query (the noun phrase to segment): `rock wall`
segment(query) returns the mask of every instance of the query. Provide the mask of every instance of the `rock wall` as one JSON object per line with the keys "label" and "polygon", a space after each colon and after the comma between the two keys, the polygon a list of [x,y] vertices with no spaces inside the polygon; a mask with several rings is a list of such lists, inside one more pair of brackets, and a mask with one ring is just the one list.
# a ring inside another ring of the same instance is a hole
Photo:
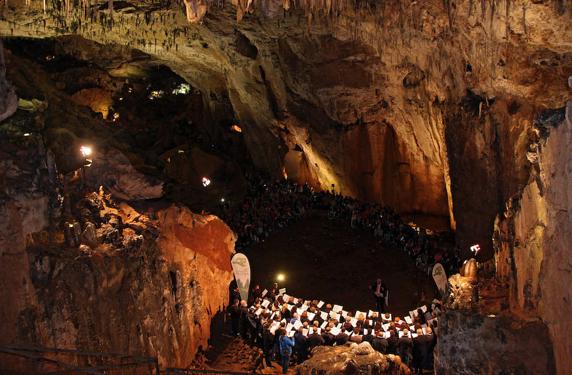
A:
{"label": "rock wall", "polygon": [[568,316],[572,299],[572,292],[566,286],[571,279],[570,248],[571,239],[569,235],[571,222],[570,211],[570,193],[572,189],[570,171],[570,140],[572,136],[572,125],[570,121],[572,105],[570,100],[565,108],[543,112],[536,120],[538,138],[531,145],[528,156],[531,166],[531,176],[529,182],[521,192],[508,201],[506,210],[496,223],[496,251],[497,275],[509,284],[510,302],[511,310],[517,314],[529,317],[539,317],[547,324],[553,344],[558,374],[572,374],[570,363],[572,356],[572,346],[567,338],[572,332],[572,320]]}
{"label": "rock wall", "polygon": [[[2,176],[0,236],[0,301],[1,332],[0,346],[43,346],[97,352],[117,352],[129,355],[158,357],[161,366],[188,367],[198,350],[207,348],[211,318],[228,302],[228,286],[232,278],[230,258],[234,251],[235,234],[216,216],[197,215],[180,206],[141,203],[135,208],[123,203],[98,208],[97,213],[103,221],[89,247],[83,243],[79,248],[67,246],[60,228],[54,220],[58,205],[51,199],[57,196],[50,173],[42,138],[37,132],[26,136],[34,127],[34,117],[21,112],[0,126],[2,141],[0,163]],[[3,354],[0,359],[0,369],[9,369],[14,358]],[[74,211],[82,217],[82,225],[86,228],[84,211]],[[120,226],[108,224],[121,216]],[[36,371],[28,366],[25,371]]]}
{"label": "rock wall", "polygon": [[439,338],[435,353],[435,370],[437,375],[454,374],[532,374],[555,374],[555,367],[550,339],[545,325],[540,322],[529,322],[517,321],[507,317],[493,316],[484,316],[478,313],[462,311],[447,311],[440,317],[439,326]]}

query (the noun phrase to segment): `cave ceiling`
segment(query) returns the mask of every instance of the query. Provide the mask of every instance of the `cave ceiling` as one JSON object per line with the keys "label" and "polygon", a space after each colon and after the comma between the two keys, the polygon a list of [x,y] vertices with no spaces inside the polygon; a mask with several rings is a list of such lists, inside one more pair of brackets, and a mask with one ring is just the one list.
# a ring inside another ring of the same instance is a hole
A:
{"label": "cave ceiling", "polygon": [[[65,52],[86,59],[120,76],[144,66],[141,60],[166,65],[203,93],[203,99],[215,118],[223,108],[239,121],[249,155],[256,166],[274,176],[286,175],[325,190],[331,188],[363,199],[390,204],[403,213],[414,212],[447,217],[453,229],[459,221],[459,232],[475,230],[477,239],[490,238],[492,220],[515,189],[527,179],[527,168],[524,162],[528,136],[535,115],[546,108],[561,108],[568,97],[566,78],[572,74],[572,7],[569,1],[484,0],[446,1],[240,1],[231,3],[203,1],[114,1],[48,2],[44,11],[44,1],[10,0],[1,6],[0,34],[5,37],[62,38]],[[486,222],[481,229],[474,229],[474,222]]]}

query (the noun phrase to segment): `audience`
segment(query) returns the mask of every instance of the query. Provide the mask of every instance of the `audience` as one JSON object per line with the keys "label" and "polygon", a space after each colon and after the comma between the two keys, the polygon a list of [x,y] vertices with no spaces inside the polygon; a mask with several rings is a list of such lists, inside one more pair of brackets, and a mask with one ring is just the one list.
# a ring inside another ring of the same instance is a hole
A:
{"label": "audience", "polygon": [[223,202],[221,216],[239,236],[235,248],[240,251],[256,243],[262,242],[275,230],[286,227],[290,223],[306,214],[309,210],[321,208],[328,210],[330,219],[348,222],[352,228],[360,228],[368,230],[383,244],[400,248],[413,258],[417,267],[429,275],[435,263],[440,262],[449,274],[453,273],[462,265],[458,248],[453,248],[447,234],[439,235],[429,234],[429,232],[420,228],[414,228],[404,223],[400,216],[389,207],[383,207],[377,204],[361,202],[353,198],[344,196],[328,191],[315,192],[309,185],[300,185],[288,180],[269,182],[257,176],[248,176],[248,191],[244,200],[239,205],[231,206]]}

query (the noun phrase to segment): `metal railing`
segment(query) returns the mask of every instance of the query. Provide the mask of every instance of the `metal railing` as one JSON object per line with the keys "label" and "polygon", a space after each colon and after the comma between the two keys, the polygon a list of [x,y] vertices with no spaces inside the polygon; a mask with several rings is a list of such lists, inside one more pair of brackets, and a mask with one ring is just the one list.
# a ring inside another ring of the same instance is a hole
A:
{"label": "metal railing", "polygon": [[207,375],[205,374],[214,375],[251,375],[256,373],[254,369],[252,372],[236,372],[223,370],[209,369],[187,368],[188,369],[174,368],[167,368],[163,373],[170,375]]}
{"label": "metal railing", "polygon": [[[34,365],[34,372],[40,374],[81,374],[104,375],[119,371],[123,372],[129,369],[137,370],[137,374],[141,373],[142,367],[147,367],[146,373],[153,375],[158,375],[161,373],[157,357],[134,356],[117,353],[82,351],[81,350],[37,347],[7,346],[6,347],[0,347],[0,354],[23,359],[27,362],[25,364],[28,368],[31,361]],[[17,371],[20,366],[13,365],[16,368],[9,368],[8,361],[0,361],[0,370],[9,371]],[[2,363],[5,363],[4,368]]]}
{"label": "metal railing", "polygon": [[[255,374],[263,358],[258,355],[251,372],[241,372],[216,369],[184,368],[168,368],[161,370],[157,357],[134,356],[117,353],[85,351],[70,349],[16,346],[0,346],[0,356],[4,355],[22,359],[26,362],[9,365],[9,361],[0,361],[0,373],[7,371],[21,372],[23,367],[27,369],[23,371],[32,371],[36,374],[50,375],[73,374],[108,375],[117,372],[123,373],[130,370],[135,374],[147,373],[151,375],[167,374],[172,375],[250,375]],[[146,371],[141,367],[147,367]]]}

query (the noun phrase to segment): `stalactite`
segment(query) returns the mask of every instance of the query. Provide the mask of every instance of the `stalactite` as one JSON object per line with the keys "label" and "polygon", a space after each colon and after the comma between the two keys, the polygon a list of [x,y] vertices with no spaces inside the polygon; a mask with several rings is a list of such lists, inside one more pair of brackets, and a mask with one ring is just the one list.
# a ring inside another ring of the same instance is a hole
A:
{"label": "stalactite", "polygon": [[496,6],[496,2],[495,0],[491,0],[491,7],[490,24],[490,28],[492,31],[494,21]]}
{"label": "stalactite", "polygon": [[510,36],[510,0],[504,0],[506,1],[505,6],[505,25],[506,37],[507,41],[509,40]]}
{"label": "stalactite", "polygon": [[528,33],[527,29],[526,18],[526,6],[527,5],[523,4],[522,9],[522,16],[523,30],[525,37],[526,37]]}

